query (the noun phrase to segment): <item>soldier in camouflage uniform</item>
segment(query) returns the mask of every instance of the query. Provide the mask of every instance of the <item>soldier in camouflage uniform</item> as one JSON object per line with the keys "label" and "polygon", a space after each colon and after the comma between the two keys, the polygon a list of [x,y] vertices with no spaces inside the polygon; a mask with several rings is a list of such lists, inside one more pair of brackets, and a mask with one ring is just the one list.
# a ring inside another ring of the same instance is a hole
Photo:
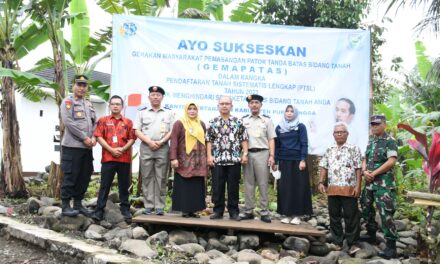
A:
{"label": "soldier in camouflage uniform", "polygon": [[393,218],[396,206],[396,190],[393,168],[397,160],[397,145],[395,140],[385,132],[386,124],[386,118],[382,115],[376,115],[371,117],[370,122],[373,136],[370,138],[363,162],[363,172],[366,184],[363,190],[361,201],[362,211],[362,218],[366,221],[367,235],[360,238],[363,240],[372,243],[376,242],[376,232],[378,229],[378,225],[375,220],[376,213],[372,203],[374,202],[381,218],[381,223],[382,230],[386,239],[386,250],[379,252],[379,256],[388,259],[396,257],[396,243],[398,236]]}

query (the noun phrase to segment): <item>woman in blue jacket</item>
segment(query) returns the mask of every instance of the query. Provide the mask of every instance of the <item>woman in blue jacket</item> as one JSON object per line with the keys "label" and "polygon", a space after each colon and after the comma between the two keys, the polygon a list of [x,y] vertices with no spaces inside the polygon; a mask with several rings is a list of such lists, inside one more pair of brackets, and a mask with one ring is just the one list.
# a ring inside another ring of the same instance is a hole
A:
{"label": "woman in blue jacket", "polygon": [[276,128],[276,140],[275,157],[281,172],[281,177],[278,184],[277,200],[278,204],[277,209],[278,213],[284,216],[281,221],[283,223],[300,224],[300,216],[312,214],[312,205],[310,185],[308,173],[306,166],[306,161],[308,153],[308,144],[307,131],[305,125],[299,122],[298,116],[299,114],[297,108],[289,104],[286,108],[283,119]]}

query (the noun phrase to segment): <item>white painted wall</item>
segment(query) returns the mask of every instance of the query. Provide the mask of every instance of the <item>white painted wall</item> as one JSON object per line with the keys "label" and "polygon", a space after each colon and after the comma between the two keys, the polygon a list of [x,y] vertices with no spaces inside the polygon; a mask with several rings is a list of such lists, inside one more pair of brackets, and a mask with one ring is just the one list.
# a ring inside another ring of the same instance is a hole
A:
{"label": "white painted wall", "polygon": [[[60,160],[59,151],[55,151],[55,145],[60,143],[54,143],[54,138],[57,133],[54,128],[59,124],[58,115],[58,110],[54,99],[48,98],[36,103],[28,100],[16,93],[16,97],[17,115],[20,127],[21,149],[23,172],[39,172],[44,171],[45,167],[53,161],[59,164]],[[97,118],[104,116],[109,114],[108,108],[108,104],[104,101],[96,96],[92,96],[92,102],[96,110]],[[98,143],[93,149],[94,163],[94,171],[99,173],[101,168],[101,158],[102,148]],[[135,174],[139,169],[139,159],[133,160],[132,171]],[[139,143],[133,148],[133,155],[138,152]],[[0,128],[0,138],[2,138],[2,131]],[[42,111],[42,115],[40,117],[40,111]],[[3,145],[0,145],[1,150]]]}
{"label": "white painted wall", "polygon": [[[16,94],[17,114],[20,128],[21,149],[23,172],[35,172],[44,171],[45,166],[49,165],[51,161],[59,163],[59,152],[55,150],[55,145],[60,143],[54,143],[54,137],[57,133],[54,128],[58,125],[58,110],[54,99],[50,98],[43,99],[41,102],[32,102],[26,99],[19,94]],[[107,103],[101,99],[92,96],[92,101],[95,108],[98,118],[107,114]],[[98,144],[93,150],[94,160],[94,166],[95,172],[100,172],[101,148]],[[42,114],[40,117],[40,110]]]}

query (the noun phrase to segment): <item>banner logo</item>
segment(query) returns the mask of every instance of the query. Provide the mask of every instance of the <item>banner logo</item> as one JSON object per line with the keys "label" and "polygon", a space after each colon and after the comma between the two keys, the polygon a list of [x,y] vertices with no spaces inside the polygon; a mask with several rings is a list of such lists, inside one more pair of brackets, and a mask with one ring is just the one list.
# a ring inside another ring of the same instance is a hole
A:
{"label": "banner logo", "polygon": [[119,32],[121,36],[125,36],[127,37],[136,35],[137,28],[136,24],[132,23],[128,23],[126,22],[120,27]]}

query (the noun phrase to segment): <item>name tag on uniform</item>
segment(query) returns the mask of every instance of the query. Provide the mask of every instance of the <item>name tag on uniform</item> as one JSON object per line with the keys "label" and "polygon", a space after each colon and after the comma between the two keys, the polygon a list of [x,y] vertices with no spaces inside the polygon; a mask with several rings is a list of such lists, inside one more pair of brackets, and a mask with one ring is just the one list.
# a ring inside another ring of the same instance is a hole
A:
{"label": "name tag on uniform", "polygon": [[117,136],[112,136],[112,141],[113,143],[117,143],[118,141],[118,140]]}
{"label": "name tag on uniform", "polygon": [[262,136],[262,132],[261,129],[256,129],[254,133],[254,136],[258,138]]}
{"label": "name tag on uniform", "polygon": [[160,128],[160,132],[162,133],[166,133],[167,132],[167,128],[165,123],[162,122]]}

